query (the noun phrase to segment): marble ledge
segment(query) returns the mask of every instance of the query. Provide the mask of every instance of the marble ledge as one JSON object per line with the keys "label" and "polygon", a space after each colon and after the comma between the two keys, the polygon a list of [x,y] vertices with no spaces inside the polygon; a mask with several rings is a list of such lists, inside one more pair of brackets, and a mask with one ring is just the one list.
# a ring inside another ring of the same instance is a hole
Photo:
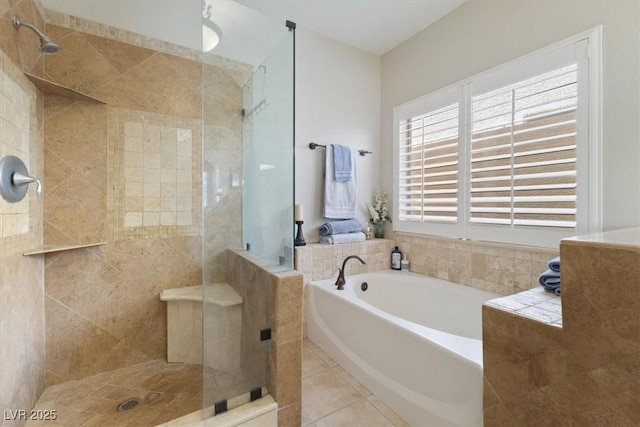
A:
{"label": "marble ledge", "polygon": [[594,245],[622,249],[635,249],[640,250],[640,227],[631,228],[594,233],[573,237],[562,239],[561,243],[571,245],[593,246]]}
{"label": "marble ledge", "polygon": [[561,297],[547,291],[540,287],[503,297],[487,301],[485,305],[520,316],[526,317],[544,324],[561,328],[562,326],[562,312]]}
{"label": "marble ledge", "polygon": [[46,245],[23,253],[23,256],[32,256],[51,253],[78,249],[87,248],[104,245],[105,245],[109,242],[97,242],[95,243],[83,244],[61,245]]}
{"label": "marble ledge", "polygon": [[386,242],[393,242],[393,239],[385,238],[374,238],[366,240],[359,242],[355,242],[335,244],[330,244],[318,242],[307,242],[306,245],[300,246],[295,246],[295,250],[301,249],[299,250],[304,250],[304,248],[308,248],[321,247],[325,248],[342,247],[349,245],[366,245],[379,243]]}
{"label": "marble ledge", "polygon": [[61,96],[80,101],[90,101],[105,104],[107,103],[102,100],[59,84],[53,81],[42,78],[25,72],[25,74],[38,89],[46,95]]}

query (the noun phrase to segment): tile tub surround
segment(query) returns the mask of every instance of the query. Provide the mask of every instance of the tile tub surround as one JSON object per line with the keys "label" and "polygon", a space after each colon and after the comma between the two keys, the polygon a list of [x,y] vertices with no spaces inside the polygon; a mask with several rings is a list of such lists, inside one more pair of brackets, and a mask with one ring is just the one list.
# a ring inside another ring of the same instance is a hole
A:
{"label": "tile tub surround", "polygon": [[356,263],[348,263],[346,274],[353,274],[390,268],[390,253],[394,246],[398,246],[402,252],[407,254],[410,262],[410,271],[486,290],[504,295],[508,295],[538,286],[537,277],[546,270],[548,261],[558,255],[558,250],[483,242],[469,241],[432,236],[395,233],[394,239],[377,239],[345,245],[330,245],[315,243],[295,248],[295,268],[304,274],[305,284],[312,280],[321,280],[337,276],[338,268],[345,256],[353,254],[363,256],[367,261],[367,266]]}
{"label": "tile tub surround", "polygon": [[640,413],[637,408],[637,397],[640,393],[640,291],[640,228],[564,240],[560,243],[562,287],[562,326],[545,323],[504,307],[504,302],[483,306],[483,335],[485,379],[485,425],[533,426],[538,425],[609,425],[630,426],[640,424]]}
{"label": "tile tub surround", "polygon": [[418,273],[485,290],[503,295],[508,295],[540,286],[537,281],[539,274],[547,270],[547,262],[558,255],[558,249],[521,246],[479,241],[463,240],[434,236],[426,236],[404,233],[395,233],[395,243],[402,251],[407,253],[410,263],[410,270]]}
{"label": "tile tub surround", "polygon": [[[302,294],[303,276],[295,271],[279,272],[280,266],[275,265],[249,252],[240,250],[227,250],[229,268],[227,272],[227,282],[244,298],[259,299],[258,292],[268,292],[270,286],[270,323],[272,331],[272,337],[270,341],[270,370],[266,386],[278,405],[278,427],[301,426],[301,381],[302,347]],[[262,313],[247,313],[243,308],[243,329],[248,322],[254,323],[250,328],[255,331],[264,326],[258,322],[266,320],[260,317]],[[256,334],[243,333],[243,339],[248,339],[253,342],[243,342],[243,347],[262,344],[252,339]],[[243,283],[249,286],[249,290],[241,288]],[[205,395],[205,406],[207,401]]]}
{"label": "tile tub surround", "polygon": [[562,327],[562,298],[551,292],[545,291],[541,286],[533,289],[508,296],[491,300],[485,303],[485,305],[497,308],[521,316],[528,317],[546,324]]}
{"label": "tile tub surround", "polygon": [[[44,266],[42,257],[23,257],[22,253],[42,245],[43,233],[42,221],[43,201],[41,197],[35,197],[32,185],[25,198],[20,203],[10,204],[0,197],[0,412],[7,410],[31,410],[45,386],[44,309]],[[0,157],[10,154],[17,155],[24,160],[30,174],[42,178],[44,164],[43,153],[43,96],[24,75],[23,70],[42,75],[42,64],[37,39],[25,33],[23,38],[12,28],[11,15],[19,14],[38,26],[43,20],[33,2],[29,0],[18,2],[5,2],[1,7],[3,15],[0,19],[0,29],[3,35],[0,45],[0,91],[2,102],[0,110]],[[0,424],[8,426],[21,425],[21,423],[3,419]]]}
{"label": "tile tub surround", "polygon": [[[353,254],[361,256],[367,261],[367,266],[353,261],[347,265],[346,274],[353,274],[390,268],[390,252],[396,245],[407,255],[410,262],[410,271],[489,291],[503,295],[508,295],[538,287],[537,277],[547,269],[547,262],[558,255],[558,250],[483,242],[469,241],[433,236],[425,236],[403,233],[394,233],[393,239],[377,239],[345,245],[330,245],[315,243],[295,248],[295,269],[304,275],[305,304],[303,308],[304,319],[306,319],[306,284],[312,280],[320,280],[337,277],[339,267],[346,256]],[[306,338],[306,320],[304,324]]]}

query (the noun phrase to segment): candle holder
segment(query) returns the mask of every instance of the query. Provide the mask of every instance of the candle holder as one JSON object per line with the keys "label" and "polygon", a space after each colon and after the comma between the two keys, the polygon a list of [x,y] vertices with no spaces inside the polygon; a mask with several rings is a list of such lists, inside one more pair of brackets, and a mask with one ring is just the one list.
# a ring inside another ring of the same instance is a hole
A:
{"label": "candle holder", "polygon": [[297,226],[297,233],[294,242],[294,246],[305,246],[306,242],[302,231],[302,227],[303,221],[294,221]]}

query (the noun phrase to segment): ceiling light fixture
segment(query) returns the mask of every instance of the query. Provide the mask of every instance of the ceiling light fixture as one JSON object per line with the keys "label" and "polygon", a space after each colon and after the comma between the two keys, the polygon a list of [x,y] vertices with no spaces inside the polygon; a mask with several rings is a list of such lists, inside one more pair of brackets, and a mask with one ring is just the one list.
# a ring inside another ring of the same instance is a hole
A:
{"label": "ceiling light fixture", "polygon": [[202,28],[202,50],[205,52],[211,51],[213,49],[218,45],[222,37],[222,32],[220,28],[211,20],[211,5],[207,5],[203,11]]}

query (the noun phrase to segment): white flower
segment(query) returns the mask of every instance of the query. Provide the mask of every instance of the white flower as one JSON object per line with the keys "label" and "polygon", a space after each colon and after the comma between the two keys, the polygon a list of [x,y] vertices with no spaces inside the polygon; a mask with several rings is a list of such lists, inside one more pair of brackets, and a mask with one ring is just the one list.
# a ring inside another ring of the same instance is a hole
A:
{"label": "white flower", "polygon": [[379,190],[375,193],[372,204],[367,204],[367,208],[372,222],[375,224],[383,223],[386,221],[391,221],[388,213],[389,207],[388,199],[386,193],[381,193]]}

